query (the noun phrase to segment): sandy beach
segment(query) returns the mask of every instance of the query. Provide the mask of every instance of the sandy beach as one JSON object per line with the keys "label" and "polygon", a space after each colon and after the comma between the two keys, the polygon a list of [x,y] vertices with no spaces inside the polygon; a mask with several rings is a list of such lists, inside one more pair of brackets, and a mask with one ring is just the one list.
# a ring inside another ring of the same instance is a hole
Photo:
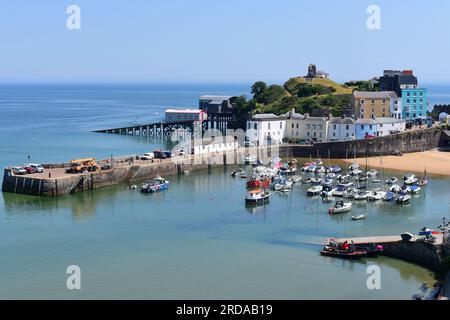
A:
{"label": "sandy beach", "polygon": [[[437,150],[416,153],[406,154],[401,157],[391,156],[383,157],[383,165],[385,169],[399,170],[405,173],[407,172],[418,173],[423,173],[426,167],[427,173],[432,174],[450,176],[450,152],[441,152]],[[369,167],[376,168],[381,168],[380,160],[379,156],[374,158],[369,158],[368,161]],[[366,158],[360,158],[355,161],[362,166],[365,166],[366,162]],[[348,160],[343,160],[349,163],[354,163],[353,158]]]}

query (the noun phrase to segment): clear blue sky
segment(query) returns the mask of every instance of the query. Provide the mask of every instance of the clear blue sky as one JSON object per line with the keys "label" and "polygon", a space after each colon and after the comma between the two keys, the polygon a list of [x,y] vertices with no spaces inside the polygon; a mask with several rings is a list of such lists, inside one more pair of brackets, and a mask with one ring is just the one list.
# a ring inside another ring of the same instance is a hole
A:
{"label": "clear blue sky", "polygon": [[[289,77],[305,74],[308,63],[316,63],[319,68],[331,73],[335,80],[366,79],[381,73],[383,69],[412,68],[423,82],[450,82],[450,2],[439,0],[422,1],[418,0],[349,0],[341,1],[319,0],[226,0],[134,0],[128,1],[108,0],[65,0],[14,1],[0,0],[0,82],[88,82],[99,81],[128,82],[203,82],[207,81],[222,82],[282,81]],[[82,13],[82,28],[79,32],[66,30],[66,7],[71,4],[80,5]],[[378,4],[382,11],[382,30],[371,31],[366,28],[366,10],[369,4]]]}

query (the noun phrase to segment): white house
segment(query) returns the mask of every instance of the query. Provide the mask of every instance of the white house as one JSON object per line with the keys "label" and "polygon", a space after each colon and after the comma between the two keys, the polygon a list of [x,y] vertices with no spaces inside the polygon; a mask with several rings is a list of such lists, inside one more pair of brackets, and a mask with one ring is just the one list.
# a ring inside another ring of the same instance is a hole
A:
{"label": "white house", "polygon": [[356,139],[355,130],[355,120],[351,118],[346,117],[342,118],[330,118],[328,125],[328,141],[343,141],[354,140]]}
{"label": "white house", "polygon": [[165,112],[165,120],[168,122],[198,121],[202,121],[207,120],[207,115],[205,111],[198,109],[167,109]]}
{"label": "white house", "polygon": [[378,136],[384,136],[389,135],[393,133],[397,133],[404,132],[406,129],[406,121],[402,119],[388,118],[378,118],[376,119],[375,119],[377,123]]}
{"label": "white house", "polygon": [[246,141],[252,142],[258,146],[278,144],[282,143],[285,137],[286,123],[286,118],[277,116],[274,114],[258,114],[253,116],[251,120],[247,121],[246,136]]}
{"label": "white house", "polygon": [[302,140],[304,140],[309,143],[316,142],[326,142],[328,134],[328,125],[329,119],[326,117],[312,117],[308,115],[310,114],[305,114],[305,119],[300,121],[300,132],[303,132]]}

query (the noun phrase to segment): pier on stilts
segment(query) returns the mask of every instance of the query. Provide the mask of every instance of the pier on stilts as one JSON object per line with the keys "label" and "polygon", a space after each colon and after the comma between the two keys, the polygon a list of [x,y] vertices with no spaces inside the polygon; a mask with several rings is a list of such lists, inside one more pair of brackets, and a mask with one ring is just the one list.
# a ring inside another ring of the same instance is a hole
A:
{"label": "pier on stilts", "polygon": [[221,131],[225,136],[229,123],[233,121],[229,119],[218,120],[216,119],[207,119],[209,120],[197,121],[191,121],[169,122],[163,121],[145,124],[140,124],[121,127],[108,129],[97,130],[93,131],[99,133],[134,135],[135,136],[157,137],[162,138],[171,136],[174,132],[186,132],[186,134],[202,136],[208,129],[215,129]]}

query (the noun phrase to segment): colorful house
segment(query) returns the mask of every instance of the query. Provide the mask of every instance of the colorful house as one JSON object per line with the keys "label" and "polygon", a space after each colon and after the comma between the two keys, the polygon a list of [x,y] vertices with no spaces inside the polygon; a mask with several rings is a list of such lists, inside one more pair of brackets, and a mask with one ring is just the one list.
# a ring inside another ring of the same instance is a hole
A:
{"label": "colorful house", "polygon": [[406,120],[414,120],[420,118],[426,118],[427,114],[428,102],[428,90],[424,88],[407,88],[402,90],[402,118]]}

